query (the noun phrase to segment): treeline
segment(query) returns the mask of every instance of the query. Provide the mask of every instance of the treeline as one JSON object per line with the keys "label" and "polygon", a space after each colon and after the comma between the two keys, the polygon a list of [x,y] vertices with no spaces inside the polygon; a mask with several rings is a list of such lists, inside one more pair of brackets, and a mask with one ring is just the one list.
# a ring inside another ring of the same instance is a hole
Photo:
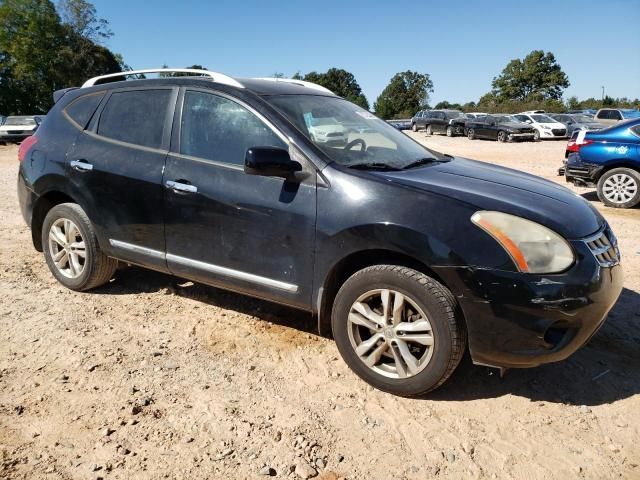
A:
{"label": "treeline", "polygon": [[113,35],[106,20],[97,17],[95,6],[84,0],[63,0],[58,3],[58,8],[49,0],[1,0],[0,5],[0,113],[5,115],[46,113],[53,104],[52,92],[58,89],[81,85],[87,78],[98,75],[117,72],[128,69],[121,56],[112,52],[101,44]]}

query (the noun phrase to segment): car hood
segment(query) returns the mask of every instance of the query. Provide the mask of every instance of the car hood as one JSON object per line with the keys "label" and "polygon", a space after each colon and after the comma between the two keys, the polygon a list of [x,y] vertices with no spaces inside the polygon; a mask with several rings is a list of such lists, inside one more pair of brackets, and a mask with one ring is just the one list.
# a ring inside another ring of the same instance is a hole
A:
{"label": "car hood", "polygon": [[318,125],[309,127],[310,130],[316,133],[323,132],[324,134],[329,133],[345,133],[346,129],[342,125],[336,124],[329,124],[325,125]]}
{"label": "car hood", "polygon": [[558,122],[536,122],[535,124],[551,128],[565,128],[567,127],[563,124]]}
{"label": "car hood", "polygon": [[447,162],[438,162],[421,167],[403,171],[375,172],[382,176],[418,190],[444,195],[471,205],[479,210],[495,210],[520,216],[545,225],[569,239],[577,239],[585,237],[599,230],[605,222],[597,210],[588,202],[568,189],[553,182],[515,170],[487,163],[461,158],[455,158]]}

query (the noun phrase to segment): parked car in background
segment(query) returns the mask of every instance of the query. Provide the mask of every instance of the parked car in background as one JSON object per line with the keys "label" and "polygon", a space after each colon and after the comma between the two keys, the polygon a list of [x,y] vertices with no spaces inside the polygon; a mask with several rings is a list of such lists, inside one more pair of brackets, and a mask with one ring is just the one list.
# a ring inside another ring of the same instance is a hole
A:
{"label": "parked car in background", "polygon": [[331,146],[342,146],[346,144],[348,139],[348,132],[347,127],[330,115],[329,111],[324,113],[328,116],[308,116],[304,118],[307,123],[308,131],[315,142],[325,144]]}
{"label": "parked car in background", "polygon": [[43,116],[8,116],[0,127],[0,142],[20,142],[34,133],[42,121]]}
{"label": "parked car in background", "polygon": [[547,113],[543,110],[530,110],[532,111],[528,111],[520,112],[523,114],[543,114]]}
{"label": "parked car in background", "polygon": [[394,120],[389,120],[387,121],[390,125],[399,130],[407,130],[412,129],[412,119],[398,119]]}
{"label": "parked car in background", "polygon": [[597,110],[593,109],[574,109],[576,110],[571,110],[565,113],[570,114],[581,114],[586,115],[590,117],[593,117],[597,112]]}
{"label": "parked car in background", "polygon": [[467,137],[471,140],[478,138],[482,138],[496,140],[500,142],[504,142],[518,140],[534,140],[536,130],[528,124],[517,121],[506,115],[487,115],[466,121],[466,125]]}
{"label": "parked car in background", "polygon": [[595,114],[594,119],[600,122],[605,124],[612,125],[617,123],[621,121],[636,118],[640,118],[640,111],[632,109],[624,109],[602,108]]}
{"label": "parked car in background", "polygon": [[425,128],[425,122],[426,116],[429,111],[427,110],[422,110],[417,112],[411,120],[411,130],[415,132],[421,128]]}
{"label": "parked car in background", "polygon": [[585,130],[599,130],[604,128],[608,125],[603,124],[584,114],[549,114],[548,116],[561,123],[567,128],[567,136],[571,137],[574,131]]}
{"label": "parked car in background", "polygon": [[0,115],[0,126],[3,125],[6,119],[6,116]]}
{"label": "parked car in background", "polygon": [[534,140],[547,139],[557,139],[566,138],[567,134],[567,128],[562,124],[544,114],[531,114],[521,113],[510,116],[518,121],[531,125],[536,131],[534,138]]}
{"label": "parked car in background", "polygon": [[484,112],[468,112],[464,114],[469,118],[476,118],[488,115],[488,113]]}
{"label": "parked car in background", "polygon": [[431,135],[435,133],[445,133],[447,136],[464,135],[464,126],[466,119],[462,111],[456,110],[450,110],[445,109],[441,110],[429,110],[424,118],[425,128],[427,135]]}
{"label": "parked car in background", "polygon": [[[615,237],[605,219],[582,198],[550,181],[507,168],[434,152],[357,106],[316,84],[282,79],[236,79],[217,72],[187,70],[204,76],[104,82],[123,73],[89,79],[82,87],[55,94],[57,100],[42,127],[19,148],[18,201],[34,243],[57,282],[74,291],[92,290],[111,281],[119,260],[308,311],[317,319],[320,333],[332,335],[344,360],[356,374],[373,386],[400,396],[420,396],[440,386],[450,377],[467,351],[475,363],[500,367],[531,367],[568,358],[599,329],[623,289],[623,277]],[[369,132],[351,136],[345,146],[318,141],[315,118],[332,119],[346,129]],[[126,72],[132,76],[153,71]]]}
{"label": "parked car in background", "polygon": [[569,143],[573,143],[571,150],[566,161],[564,172],[566,181],[581,186],[596,186],[599,199],[607,206],[621,208],[630,208],[640,204],[640,118],[623,122],[603,130],[586,132],[577,132]]}

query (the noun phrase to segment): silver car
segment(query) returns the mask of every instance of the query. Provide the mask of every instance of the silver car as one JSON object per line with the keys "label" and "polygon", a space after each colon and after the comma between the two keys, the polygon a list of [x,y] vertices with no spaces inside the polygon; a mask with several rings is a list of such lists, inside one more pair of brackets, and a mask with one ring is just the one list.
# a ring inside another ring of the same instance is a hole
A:
{"label": "silver car", "polygon": [[566,126],[567,130],[567,134],[570,138],[575,131],[585,130],[589,131],[594,130],[599,130],[607,127],[607,125],[601,123],[586,115],[580,114],[549,114],[549,116]]}

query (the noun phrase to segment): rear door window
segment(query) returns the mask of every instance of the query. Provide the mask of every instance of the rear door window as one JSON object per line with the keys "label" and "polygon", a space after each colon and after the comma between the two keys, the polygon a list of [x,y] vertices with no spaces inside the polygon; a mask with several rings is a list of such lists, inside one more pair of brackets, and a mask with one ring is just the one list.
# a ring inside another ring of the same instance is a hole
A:
{"label": "rear door window", "polygon": [[119,141],[151,148],[161,148],[167,111],[172,92],[170,89],[158,89],[156,90],[139,90],[114,92],[108,100],[100,116],[97,132],[100,135]]}
{"label": "rear door window", "polygon": [[105,92],[91,94],[82,96],[71,102],[64,110],[64,111],[68,116],[79,128],[84,129],[91,118],[103,97]]}

